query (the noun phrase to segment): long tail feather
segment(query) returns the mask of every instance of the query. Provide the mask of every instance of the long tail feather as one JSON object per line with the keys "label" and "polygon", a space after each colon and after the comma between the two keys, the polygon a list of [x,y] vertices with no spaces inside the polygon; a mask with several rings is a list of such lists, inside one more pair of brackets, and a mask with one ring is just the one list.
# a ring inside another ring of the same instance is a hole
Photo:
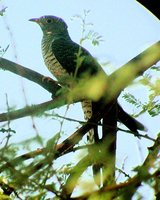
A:
{"label": "long tail feather", "polygon": [[118,117],[118,121],[122,122],[123,124],[133,132],[136,133],[138,133],[138,130],[145,131],[147,131],[147,128],[141,123],[132,117],[127,113],[124,111],[122,107],[118,104],[118,109],[117,113]]}

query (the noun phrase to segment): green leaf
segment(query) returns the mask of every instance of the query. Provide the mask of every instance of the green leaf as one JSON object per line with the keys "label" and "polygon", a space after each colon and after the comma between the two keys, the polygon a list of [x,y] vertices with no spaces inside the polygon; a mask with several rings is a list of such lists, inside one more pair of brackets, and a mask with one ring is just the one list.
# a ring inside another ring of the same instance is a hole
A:
{"label": "green leaf", "polygon": [[124,93],[122,97],[123,97],[127,102],[132,104],[136,107],[138,108],[143,106],[142,102],[138,99],[134,98],[136,97],[134,96],[133,95],[129,93],[125,93],[125,95]]}

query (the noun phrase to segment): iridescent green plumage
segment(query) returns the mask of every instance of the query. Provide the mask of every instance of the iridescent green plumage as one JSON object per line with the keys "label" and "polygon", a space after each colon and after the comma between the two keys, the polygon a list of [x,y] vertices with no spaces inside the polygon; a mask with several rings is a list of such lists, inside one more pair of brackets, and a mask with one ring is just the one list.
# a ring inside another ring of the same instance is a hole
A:
{"label": "iridescent green plumage", "polygon": [[[87,72],[90,76],[96,75],[99,71],[103,71],[103,70],[99,64],[92,56],[87,50],[71,40],[71,39],[68,32],[66,23],[60,18],[55,16],[49,16],[44,16],[39,18],[31,19],[30,20],[38,23],[42,29],[43,33],[42,46],[42,50],[44,59],[47,66],[51,72],[57,79],[61,79],[63,73],[66,73],[73,77],[77,67],[77,56],[78,55],[80,50],[80,56],[83,57],[83,61],[78,69],[77,74],[76,74],[79,79],[83,74]],[[131,117],[126,113],[124,111],[121,107],[122,106],[118,105],[118,119],[128,127],[131,131],[136,132],[138,131],[136,130],[145,130],[145,127],[139,122]],[[60,71],[59,69],[57,70],[58,67],[60,67]],[[126,124],[129,123],[132,122],[132,124]],[[124,116],[120,116],[123,115],[124,113]]]}

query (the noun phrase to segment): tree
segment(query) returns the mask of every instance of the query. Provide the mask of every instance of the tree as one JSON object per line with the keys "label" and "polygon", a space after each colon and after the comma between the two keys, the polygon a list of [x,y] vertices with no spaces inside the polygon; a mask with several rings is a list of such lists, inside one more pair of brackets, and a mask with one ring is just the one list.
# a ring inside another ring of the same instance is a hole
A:
{"label": "tree", "polygon": [[[150,182],[151,187],[153,188],[158,200],[159,196],[159,182],[158,178],[160,174],[159,169],[157,166],[159,161],[158,155],[159,151],[159,144],[160,138],[154,139],[146,135],[139,134],[138,136],[148,138],[154,142],[153,146],[149,148],[149,152],[147,157],[143,164],[135,169],[136,175],[132,178],[127,176],[124,171],[122,171],[126,176],[127,180],[123,182],[102,187],[102,188],[88,194],[84,194],[79,197],[70,197],[73,191],[81,174],[92,164],[92,159],[87,155],[80,159],[74,166],[69,162],[65,169],[57,169],[53,168],[53,161],[66,154],[81,149],[85,149],[87,145],[80,146],[75,146],[82,138],[85,133],[104,115],[103,110],[91,118],[88,122],[83,124],[80,128],[70,135],[67,139],[60,143],[59,144],[60,133],[55,134],[46,144],[44,148],[40,149],[17,156],[17,149],[12,145],[7,145],[11,136],[15,131],[10,128],[10,121],[27,116],[43,116],[45,111],[53,109],[67,104],[69,99],[72,97],[72,102],[76,102],[80,100],[79,93],[86,95],[85,84],[83,88],[76,87],[71,92],[61,89],[59,85],[53,80],[47,81],[44,76],[34,71],[12,62],[1,57],[0,62],[0,68],[6,70],[10,71],[40,85],[41,86],[52,94],[53,100],[48,101],[38,105],[28,106],[24,108],[16,110],[12,110],[7,103],[7,112],[0,114],[0,121],[3,122],[3,121],[8,122],[6,126],[1,128],[1,132],[7,133],[5,145],[1,149],[1,163],[0,170],[7,181],[6,183],[2,177],[0,182],[3,192],[2,199],[10,199],[10,194],[22,200],[24,196],[29,199],[44,199],[49,192],[58,198],[63,199],[112,199],[118,197],[121,199],[130,199],[143,182]],[[110,102],[119,95],[120,92],[131,83],[137,77],[143,74],[145,70],[152,67],[152,70],[159,70],[159,68],[154,66],[160,60],[160,43],[158,42],[153,45],[109,76],[103,83],[104,85],[103,96],[107,97],[108,109],[109,110]],[[160,110],[159,105],[155,100],[158,94],[159,88],[158,89],[159,83],[158,79],[153,85],[149,77],[146,76],[141,79],[141,82],[151,88],[153,92],[147,105],[142,105],[130,94],[125,95],[125,99],[136,106],[141,108],[140,113],[149,111],[151,115],[158,116]],[[100,88],[92,92],[95,96]],[[2,55],[6,50],[7,49],[2,49]],[[90,80],[92,85],[95,80]],[[149,172],[152,168],[153,172]],[[107,155],[103,155],[102,160],[103,158]]]}

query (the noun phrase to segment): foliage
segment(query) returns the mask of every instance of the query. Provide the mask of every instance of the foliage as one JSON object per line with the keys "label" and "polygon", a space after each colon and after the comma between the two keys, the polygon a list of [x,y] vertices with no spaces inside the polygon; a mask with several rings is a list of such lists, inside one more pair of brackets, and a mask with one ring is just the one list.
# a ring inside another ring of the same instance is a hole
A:
{"label": "foliage", "polygon": [[84,14],[83,16],[81,15],[75,15],[73,19],[76,18],[74,19],[79,19],[81,21],[82,29],[82,33],[80,41],[80,45],[81,44],[85,41],[87,40],[88,42],[88,40],[91,41],[92,45],[99,45],[99,43],[103,41],[102,36],[98,33],[93,30],[89,29],[88,31],[88,27],[91,27],[93,24],[92,23],[87,21],[87,17],[90,11],[88,10],[84,10]]}
{"label": "foliage", "polygon": [[8,44],[6,48],[2,48],[0,45],[0,56],[3,57],[3,56],[8,49],[9,47],[9,46]]}
{"label": "foliage", "polygon": [[[94,145],[90,147],[93,154],[88,155],[86,151],[87,145],[83,143],[83,145],[78,145],[69,149],[69,147],[75,140],[74,136],[79,130],[61,143],[60,142],[61,136],[64,136],[63,128],[64,120],[68,120],[68,125],[72,120],[84,125],[85,129],[87,124],[81,121],[68,118],[65,116],[60,116],[57,114],[49,111],[38,116],[51,119],[61,117],[62,119],[59,132],[45,142],[44,139],[38,132],[35,137],[34,137],[19,143],[12,143],[11,140],[14,135],[19,133],[11,128],[9,114],[18,112],[15,108],[11,110],[7,102],[7,123],[0,127],[0,132],[3,136],[1,142],[0,161],[0,173],[1,171],[0,186],[2,190],[0,195],[0,199],[18,199],[39,200],[47,199],[51,197],[55,199],[77,199],[70,196],[77,186],[79,184],[82,189],[83,194],[79,199],[114,199],[118,197],[118,199],[131,199],[134,195],[138,197],[137,190],[144,182],[154,189],[155,195],[159,195],[159,157],[159,147],[160,139],[158,134],[157,140],[153,139],[154,143],[149,149],[148,155],[142,165],[134,168],[135,176],[131,177],[125,170],[124,166],[116,171],[125,176],[125,181],[121,183],[116,182],[109,185],[105,185],[99,190],[93,182],[81,181],[79,179],[84,172],[92,163],[101,161],[100,165],[112,156],[106,150],[106,143],[100,145]],[[157,116],[160,112],[160,104],[157,97],[159,96],[160,92],[159,88],[160,84],[159,78],[157,78],[153,81],[152,75],[148,73],[141,77],[138,83],[148,88],[149,93],[148,97],[148,101],[143,102],[131,93],[126,93],[122,96],[128,103],[132,104],[135,108],[139,110],[135,116],[139,116],[143,113],[148,112],[153,117]],[[86,27],[90,26],[90,23],[86,22],[86,18],[89,11],[84,11],[84,17],[76,16],[78,18],[82,20],[82,36],[80,43],[84,42],[86,40],[91,40],[93,45],[97,45],[102,41],[102,37],[97,33],[92,30],[86,31]],[[80,151],[82,155],[76,163],[71,163],[68,152]],[[31,119],[33,114],[37,115],[36,111],[37,107],[32,106],[30,107],[26,106],[21,112],[25,110],[25,113],[32,109]],[[67,163],[60,166],[56,165],[57,160],[61,159],[62,155],[66,157]],[[89,86],[90,89],[96,83],[98,89],[98,80],[103,78],[101,77],[94,77]],[[98,93],[100,97],[104,91],[98,91],[94,98],[92,93],[95,93],[95,86],[89,95],[96,100]],[[36,143],[42,147],[42,148],[33,151],[32,143]],[[77,58],[77,68],[83,59],[78,53]],[[8,45],[5,49],[1,48],[0,51],[1,57],[8,50]],[[67,94],[65,94],[61,100],[56,96],[54,100],[62,101]],[[106,181],[109,183],[113,179],[113,175],[110,175],[110,178]],[[154,66],[151,70],[159,72],[159,69]],[[25,151],[24,155],[20,150],[22,145]],[[76,94],[79,92],[81,96],[82,85],[80,85],[80,90]],[[40,109],[40,113],[44,112],[44,107]],[[87,85],[85,89],[85,94],[88,89]],[[33,119],[33,127],[36,129]],[[104,170],[105,175],[109,172]],[[28,132],[27,131],[24,126],[24,132]],[[101,147],[101,153],[98,153]],[[58,108],[60,104],[56,104]]]}
{"label": "foliage", "polygon": [[135,114],[136,117],[143,113],[147,112],[153,117],[154,117],[160,114],[160,102],[159,98],[160,92],[160,81],[159,76],[160,72],[159,71],[159,67],[154,66],[143,75],[138,82],[143,86],[145,86],[148,91],[148,102],[146,97],[145,99],[145,102],[143,102],[139,99],[138,99],[133,95],[130,93],[125,93],[124,92],[123,97],[126,101],[134,106],[140,110],[139,113]]}

